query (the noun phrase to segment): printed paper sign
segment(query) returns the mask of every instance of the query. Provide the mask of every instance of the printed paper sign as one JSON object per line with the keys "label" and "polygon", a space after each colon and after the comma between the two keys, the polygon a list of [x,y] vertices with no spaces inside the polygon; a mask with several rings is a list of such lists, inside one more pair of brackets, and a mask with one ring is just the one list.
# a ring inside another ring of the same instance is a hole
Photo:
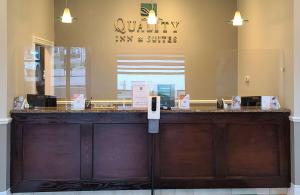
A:
{"label": "printed paper sign", "polygon": [[179,107],[181,109],[190,109],[190,97],[187,93],[187,95],[179,96],[178,108]]}
{"label": "printed paper sign", "polygon": [[240,109],[241,107],[241,96],[234,96],[232,99],[232,108],[235,109]]}
{"label": "printed paper sign", "polygon": [[262,96],[261,101],[261,107],[264,109],[278,109],[280,108],[280,104],[278,98],[279,97],[273,96]]}
{"label": "printed paper sign", "polygon": [[74,94],[72,100],[73,100],[71,105],[71,109],[74,110],[84,110],[85,108],[85,99],[84,94]]}
{"label": "printed paper sign", "polygon": [[148,106],[149,87],[146,82],[132,82],[132,91],[133,95],[132,96],[133,104],[133,108],[147,108]]}

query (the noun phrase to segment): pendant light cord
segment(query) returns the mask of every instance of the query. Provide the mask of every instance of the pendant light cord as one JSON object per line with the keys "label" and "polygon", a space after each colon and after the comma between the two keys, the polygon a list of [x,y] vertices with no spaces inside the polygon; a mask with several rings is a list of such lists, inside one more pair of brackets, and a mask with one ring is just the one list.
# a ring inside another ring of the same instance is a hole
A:
{"label": "pendant light cord", "polygon": [[66,8],[68,8],[68,0],[66,0]]}
{"label": "pendant light cord", "polygon": [[151,0],[152,11],[153,9],[154,11],[153,0]]}

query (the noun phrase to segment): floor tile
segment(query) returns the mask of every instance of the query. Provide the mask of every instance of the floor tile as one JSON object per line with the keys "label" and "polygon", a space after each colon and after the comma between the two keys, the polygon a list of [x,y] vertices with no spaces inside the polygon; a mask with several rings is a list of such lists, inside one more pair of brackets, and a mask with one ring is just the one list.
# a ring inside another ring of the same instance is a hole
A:
{"label": "floor tile", "polygon": [[194,195],[194,190],[175,190],[175,195]]}
{"label": "floor tile", "polygon": [[232,195],[269,195],[270,191],[269,188],[242,188],[240,189],[232,189]]}
{"label": "floor tile", "polygon": [[198,190],[194,190],[194,195],[231,195],[231,189],[196,189]]}
{"label": "floor tile", "polygon": [[112,195],[151,195],[151,191],[149,190],[136,190],[132,191],[115,191],[115,194]]}
{"label": "floor tile", "polygon": [[81,192],[77,191],[79,192],[75,192],[75,195],[94,195],[94,192],[92,191],[87,192],[85,191],[79,191]]}
{"label": "floor tile", "polygon": [[176,191],[177,190],[155,190],[155,195],[175,195]]}
{"label": "floor tile", "polygon": [[77,195],[77,192],[36,192],[38,193],[33,193],[33,195]]}
{"label": "floor tile", "polygon": [[77,194],[75,195],[115,195],[115,192],[113,191],[93,191],[85,192],[87,191],[83,191],[81,192],[77,192]]}
{"label": "floor tile", "polygon": [[286,195],[288,192],[288,188],[270,188],[270,195]]}
{"label": "floor tile", "polygon": [[33,193],[13,193],[13,195],[33,195]]}
{"label": "floor tile", "polygon": [[[155,195],[270,195],[287,195],[289,189],[285,188],[270,188],[272,189],[264,188],[252,188],[250,189],[208,189],[186,190],[157,190],[155,191]],[[135,191],[102,191],[80,192],[56,192],[36,193],[15,193],[12,195],[151,195],[151,191],[149,190],[139,190]]]}

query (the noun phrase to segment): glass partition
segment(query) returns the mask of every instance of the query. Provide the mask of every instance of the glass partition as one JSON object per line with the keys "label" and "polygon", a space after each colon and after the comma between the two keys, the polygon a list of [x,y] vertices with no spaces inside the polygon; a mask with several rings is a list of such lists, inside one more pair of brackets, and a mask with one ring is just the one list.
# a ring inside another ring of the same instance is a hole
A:
{"label": "glass partition", "polygon": [[116,64],[117,62],[117,81],[118,85],[117,88],[118,92],[117,99],[131,99],[132,95],[132,82],[141,81],[148,83],[151,89],[152,93],[157,94],[157,86],[162,85],[174,85],[176,94],[178,94],[183,91],[185,91],[185,62],[184,55],[168,54],[169,55],[159,54],[129,54],[125,55],[117,55]]}
{"label": "glass partition", "polygon": [[[194,68],[197,69],[198,64],[186,64],[186,59],[184,54],[117,54],[114,59],[115,61],[114,71],[107,81],[114,84],[110,91],[100,91],[102,96],[96,96],[102,84],[104,87],[107,83],[98,81],[103,76],[101,73],[95,74],[91,74],[92,64],[93,59],[88,59],[87,48],[77,47],[54,47],[54,64],[51,76],[44,80],[52,80],[53,94],[47,94],[56,96],[61,100],[71,100],[74,94],[84,94],[87,99],[91,98],[97,100],[131,100],[132,96],[132,82],[143,81],[149,84],[151,94],[157,94],[157,89],[159,85],[174,85],[176,96],[181,94],[197,94],[190,97],[195,100],[213,100],[217,98],[221,98],[230,99],[234,96],[277,96],[282,97],[284,81],[284,73],[285,69],[283,52],[279,50],[245,50],[223,51],[219,52],[213,57],[215,61],[214,67],[211,67],[211,71],[206,71],[207,77],[215,81],[213,87],[208,88],[204,91],[196,90],[211,84],[202,81],[199,77],[190,75]],[[27,86],[32,86],[31,92],[36,92],[36,83],[39,83],[40,76],[37,72],[39,71],[40,61],[36,60],[24,62],[25,72],[25,81]],[[215,94],[209,99],[206,94]],[[198,91],[195,93],[190,90],[191,88]],[[110,97],[106,94],[114,94]],[[187,83],[186,80],[193,81]],[[189,66],[188,70],[185,66]]]}

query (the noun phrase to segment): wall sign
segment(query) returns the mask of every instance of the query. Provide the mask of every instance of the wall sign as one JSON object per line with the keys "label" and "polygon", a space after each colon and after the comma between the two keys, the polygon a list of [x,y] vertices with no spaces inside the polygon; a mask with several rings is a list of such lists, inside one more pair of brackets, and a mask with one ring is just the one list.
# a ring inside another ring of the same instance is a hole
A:
{"label": "wall sign", "polygon": [[114,26],[115,34],[116,32],[115,41],[117,43],[138,43],[161,44],[168,43],[170,44],[179,42],[177,37],[178,31],[180,25],[180,21],[170,21],[159,18],[156,25],[149,25],[147,22],[147,18],[149,11],[153,9],[157,15],[157,4],[141,3],[141,8],[140,12],[142,18],[138,20],[127,20],[123,18],[119,18],[115,21]]}
{"label": "wall sign", "polygon": [[115,38],[115,42],[118,43],[158,43],[156,44],[163,43],[169,43],[169,44],[178,42],[178,32],[180,25],[180,21],[167,21],[160,19],[156,25],[151,25],[147,24],[147,19],[143,18],[138,21],[136,20],[126,20],[122,18],[119,18],[115,21],[114,26],[116,35]]}

